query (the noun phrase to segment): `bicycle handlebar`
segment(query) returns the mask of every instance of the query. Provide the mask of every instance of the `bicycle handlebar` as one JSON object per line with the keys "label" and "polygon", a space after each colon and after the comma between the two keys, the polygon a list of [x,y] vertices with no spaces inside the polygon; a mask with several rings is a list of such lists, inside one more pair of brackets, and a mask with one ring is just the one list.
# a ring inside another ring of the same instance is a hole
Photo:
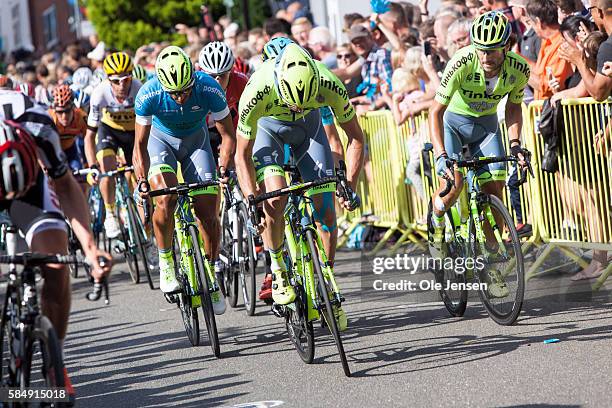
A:
{"label": "bicycle handlebar", "polygon": [[147,193],[143,193],[143,196],[151,198],[159,196],[172,194],[183,195],[187,194],[191,191],[197,189],[211,187],[219,184],[219,180],[212,180],[210,181],[201,182],[193,183],[186,183],[180,184],[176,186],[162,189],[154,190]]}
{"label": "bicycle handlebar", "polygon": [[95,178],[114,177],[116,175],[123,174],[128,172],[132,172],[134,170],[133,166],[124,166],[118,168],[114,170],[103,173],[100,172],[100,170],[93,168],[88,168],[74,171],[73,174],[75,176],[88,176],[89,174],[93,174]]}
{"label": "bicycle handlebar", "polygon": [[30,252],[17,255],[0,255],[0,264],[14,264],[28,266],[39,266],[47,264],[63,264],[82,263],[77,256],[71,255],[54,255],[35,253],[28,253]]}
{"label": "bicycle handlebar", "polygon": [[[499,157],[489,157],[465,160],[447,159],[455,164],[457,168],[477,169],[489,164],[508,162],[519,162],[518,158],[514,156],[503,156]],[[526,149],[523,149],[524,158],[527,164],[527,172],[523,171],[519,167],[518,171],[522,173],[519,179],[518,185],[520,186],[526,182],[528,173],[533,178],[534,175],[530,159],[531,159],[531,152]],[[451,190],[455,185],[454,180],[445,175],[443,178],[446,182],[444,190],[438,195],[442,198],[449,194]]]}

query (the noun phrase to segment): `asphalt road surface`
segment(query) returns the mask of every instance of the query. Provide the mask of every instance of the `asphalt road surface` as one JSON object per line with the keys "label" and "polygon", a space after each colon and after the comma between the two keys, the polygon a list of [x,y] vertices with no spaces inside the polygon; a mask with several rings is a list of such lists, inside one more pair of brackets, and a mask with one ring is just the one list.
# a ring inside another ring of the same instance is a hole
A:
{"label": "asphalt road surface", "polygon": [[[347,299],[345,306],[349,319],[349,329],[343,334],[345,347],[353,377],[347,379],[343,374],[332,337],[317,325],[315,362],[309,366],[302,362],[290,343],[282,320],[271,314],[270,308],[260,303],[254,317],[248,317],[242,308],[230,309],[217,319],[221,344],[221,359],[212,357],[205,330],[202,330],[203,345],[193,348],[187,339],[178,308],[165,301],[159,290],[151,291],[146,284],[133,285],[124,265],[118,265],[111,281],[111,304],[93,303],[83,298],[90,285],[81,277],[74,280],[72,315],[65,349],[66,361],[81,407],[203,407],[208,406],[239,407],[368,407],[391,406],[414,407],[610,407],[612,369],[612,312],[609,301],[579,298],[579,302],[568,302],[572,297],[543,295],[540,290],[531,291],[516,326],[502,327],[495,324],[477,301],[470,304],[464,318],[451,318],[442,303],[414,304],[385,298],[373,299],[361,297],[360,262],[356,253],[340,252],[336,272]],[[529,288],[546,289],[568,281],[568,274],[558,273],[531,281]],[[558,343],[544,344],[550,338],[560,339]]]}

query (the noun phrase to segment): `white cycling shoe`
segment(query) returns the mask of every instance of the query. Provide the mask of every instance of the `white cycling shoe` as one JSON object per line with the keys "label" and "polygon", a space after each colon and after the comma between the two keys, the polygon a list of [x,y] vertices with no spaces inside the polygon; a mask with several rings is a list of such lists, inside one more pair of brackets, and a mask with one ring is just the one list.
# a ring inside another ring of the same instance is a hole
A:
{"label": "white cycling shoe", "polygon": [[225,313],[226,309],[226,305],[225,298],[221,290],[220,289],[216,291],[211,293],[211,296],[213,308],[215,315],[221,315]]}
{"label": "white cycling shoe", "polygon": [[162,292],[167,293],[178,291],[180,288],[179,282],[177,280],[175,274],[175,269],[174,265],[173,260],[166,260],[161,258],[159,259],[160,279],[160,288]]}
{"label": "white cycling shoe", "polygon": [[121,232],[118,221],[114,214],[110,213],[107,213],[104,223],[104,226],[107,238],[112,239],[118,238]]}

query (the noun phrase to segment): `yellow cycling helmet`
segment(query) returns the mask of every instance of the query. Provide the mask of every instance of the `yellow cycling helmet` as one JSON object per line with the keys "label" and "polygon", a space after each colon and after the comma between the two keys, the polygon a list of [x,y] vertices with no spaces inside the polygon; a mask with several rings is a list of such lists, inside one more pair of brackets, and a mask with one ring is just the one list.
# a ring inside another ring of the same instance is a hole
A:
{"label": "yellow cycling helmet", "polygon": [[315,63],[306,50],[305,50],[297,44],[291,43],[286,46],[281,56],[277,58],[274,73],[275,83],[279,97],[286,105],[299,108],[304,108],[314,100],[318,95],[320,79],[318,70]]}
{"label": "yellow cycling helmet", "polygon": [[471,42],[477,49],[486,50],[500,48],[504,47],[508,42],[511,32],[511,26],[506,16],[501,11],[491,11],[478,16],[473,23],[470,32]]}
{"label": "yellow cycling helmet", "polygon": [[132,61],[130,57],[127,53],[123,52],[117,52],[109,55],[104,59],[103,66],[105,72],[107,76],[114,75],[119,75],[127,73],[131,74],[133,69],[133,65]]}

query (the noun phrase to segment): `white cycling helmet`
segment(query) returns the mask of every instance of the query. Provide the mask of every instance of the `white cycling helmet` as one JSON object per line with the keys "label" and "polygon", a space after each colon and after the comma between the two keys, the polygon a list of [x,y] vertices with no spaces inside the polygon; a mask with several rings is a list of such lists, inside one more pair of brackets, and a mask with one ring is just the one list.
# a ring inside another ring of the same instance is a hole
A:
{"label": "white cycling helmet", "polygon": [[73,90],[80,90],[84,89],[89,85],[93,78],[93,74],[90,68],[85,67],[81,67],[76,70],[72,77],[73,86],[74,84]]}
{"label": "white cycling helmet", "polygon": [[231,70],[234,65],[235,59],[232,51],[228,45],[223,42],[215,41],[216,42],[211,42],[204,46],[200,52],[198,62],[201,69],[208,74],[215,75],[221,74]]}

